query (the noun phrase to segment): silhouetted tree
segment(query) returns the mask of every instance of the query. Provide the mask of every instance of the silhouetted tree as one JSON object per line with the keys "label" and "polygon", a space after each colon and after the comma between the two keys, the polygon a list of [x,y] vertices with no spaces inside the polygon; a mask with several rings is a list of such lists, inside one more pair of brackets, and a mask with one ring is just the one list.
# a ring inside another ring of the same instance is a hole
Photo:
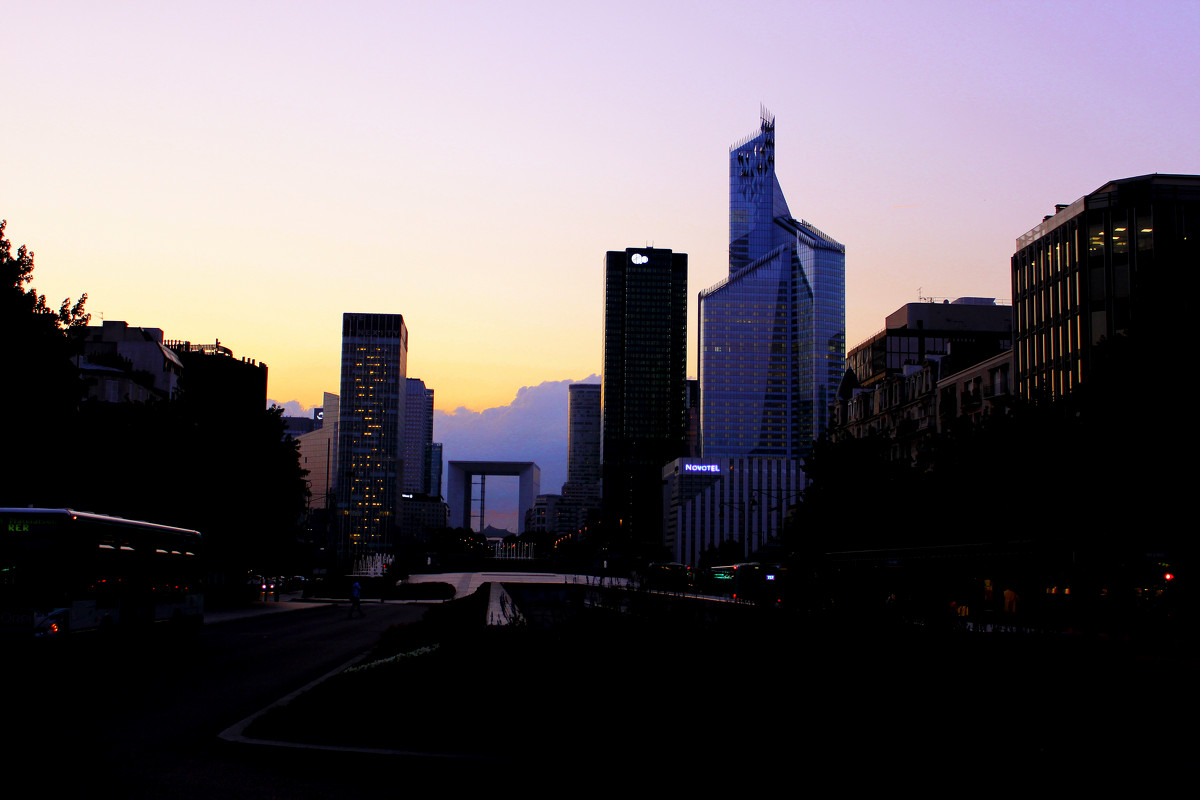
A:
{"label": "silhouetted tree", "polygon": [[307,490],[295,440],[286,437],[280,408],[219,414],[193,405],[182,399],[143,404],[88,402],[81,405],[74,434],[81,449],[92,457],[64,468],[73,507],[198,529],[204,536],[205,557],[215,586],[237,583],[250,569],[262,574],[289,574],[299,568],[299,537]]}
{"label": "silhouetted tree", "polygon": [[238,582],[249,568],[272,572],[290,570],[307,491],[295,441],[285,436],[281,409],[253,409],[239,403],[217,408],[192,403],[185,391],[177,400],[143,404],[82,402],[83,388],[76,362],[78,340],[69,333],[88,324],[84,295],[75,303],[65,299],[56,312],[31,287],[35,255],[22,246],[14,256],[0,221],[0,333],[6,346],[0,349],[0,370],[5,388],[0,393],[0,419],[4,419],[0,505],[67,507],[199,529],[204,535],[207,562],[218,582]]}
{"label": "silhouetted tree", "polygon": [[22,245],[14,257],[10,241],[3,237],[7,222],[0,219],[0,342],[0,373],[5,387],[0,393],[0,419],[4,420],[2,439],[3,466],[0,476],[0,505],[43,505],[58,495],[58,466],[79,456],[67,433],[71,416],[82,392],[77,370],[70,360],[75,353],[68,330],[88,324],[89,316],[84,309],[86,293],[73,304],[67,298],[55,312],[32,287],[35,254]]}

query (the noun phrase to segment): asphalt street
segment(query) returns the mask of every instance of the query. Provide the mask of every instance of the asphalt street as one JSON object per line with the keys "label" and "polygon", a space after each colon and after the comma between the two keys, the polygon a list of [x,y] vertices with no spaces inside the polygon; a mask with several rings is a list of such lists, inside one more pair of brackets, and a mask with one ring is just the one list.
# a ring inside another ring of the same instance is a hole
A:
{"label": "asphalt street", "polygon": [[[240,613],[210,614],[210,624],[196,634],[180,636],[157,630],[139,639],[113,639],[87,634],[7,648],[1,673],[7,696],[6,728],[17,735],[5,748],[5,762],[29,779],[9,784],[9,797],[60,795],[107,786],[119,797],[318,797],[359,796],[379,781],[373,769],[353,769],[354,755],[246,745],[220,739],[220,732],[365,653],[389,625],[418,620],[424,605],[365,604],[366,617],[349,619],[346,604],[261,604]],[[347,725],[370,710],[368,702],[361,708],[347,709]]]}

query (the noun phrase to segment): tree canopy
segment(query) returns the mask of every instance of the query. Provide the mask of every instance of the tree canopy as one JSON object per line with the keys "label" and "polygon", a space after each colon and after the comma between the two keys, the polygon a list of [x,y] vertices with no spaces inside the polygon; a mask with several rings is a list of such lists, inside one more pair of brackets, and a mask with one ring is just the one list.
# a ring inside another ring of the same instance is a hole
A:
{"label": "tree canopy", "polygon": [[203,392],[188,393],[185,374],[178,398],[146,404],[87,401],[78,366],[83,337],[71,333],[87,326],[86,293],[74,302],[65,299],[55,312],[32,287],[35,254],[22,245],[14,254],[0,221],[0,327],[6,346],[0,349],[0,371],[7,387],[0,395],[4,424],[0,437],[3,471],[0,475],[0,506],[66,507],[198,529],[203,533],[211,577],[234,583],[251,567],[261,571],[290,569],[307,493],[296,442],[286,436],[280,409],[255,408],[246,404],[205,402]]}
{"label": "tree canopy", "polygon": [[39,295],[33,287],[26,289],[26,285],[32,283],[34,266],[34,253],[24,245],[19,247],[16,257],[12,256],[11,242],[4,237],[7,220],[0,220],[0,286],[4,290],[3,308],[6,318],[24,311],[43,323],[53,321],[55,327],[61,330],[86,326],[90,320],[90,314],[85,312],[86,292],[74,304],[69,297],[63,300],[57,312],[51,310],[43,293]]}
{"label": "tree canopy", "polygon": [[48,307],[45,296],[33,290],[34,253],[22,244],[14,257],[11,243],[4,235],[7,222],[0,220],[0,341],[6,343],[0,350],[0,375],[4,376],[6,388],[0,395],[0,419],[5,420],[3,438],[4,467],[0,477],[0,496],[20,505],[38,504],[48,496],[44,490],[70,449],[65,430],[82,392],[77,370],[71,360],[75,352],[68,330],[88,324],[89,316],[85,311],[86,293],[73,303],[65,298],[57,312]]}

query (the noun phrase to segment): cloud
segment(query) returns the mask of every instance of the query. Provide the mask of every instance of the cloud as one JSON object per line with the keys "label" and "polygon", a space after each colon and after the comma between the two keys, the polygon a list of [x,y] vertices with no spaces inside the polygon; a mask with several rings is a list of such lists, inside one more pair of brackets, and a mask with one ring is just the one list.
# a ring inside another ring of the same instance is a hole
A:
{"label": "cloud", "polygon": [[268,409],[274,406],[280,406],[284,409],[283,416],[294,417],[301,417],[312,418],[312,409],[317,406],[305,406],[297,400],[292,400],[281,403],[275,400],[267,399],[267,406]]}
{"label": "cloud", "polygon": [[568,386],[574,383],[599,383],[599,376],[592,375],[582,380],[547,381],[535,386],[521,387],[510,405],[490,408],[477,412],[461,406],[452,413],[434,410],[434,440],[443,442],[445,460],[482,460],[533,461],[540,466],[542,493],[557,493],[566,478],[568,416]]}
{"label": "cloud", "polygon": [[[461,406],[452,413],[434,409],[434,441],[443,442],[445,460],[533,461],[539,466],[541,475],[540,492],[546,494],[558,494],[567,474],[568,386],[574,383],[600,383],[600,376],[592,375],[582,380],[547,381],[538,385],[521,387],[510,404],[476,412]],[[497,497],[488,486],[488,521],[500,525],[510,512],[515,521],[515,490]]]}
{"label": "cloud", "polygon": [[[510,404],[476,411],[461,406],[452,412],[434,409],[434,441],[443,443],[444,460],[534,461],[539,467],[541,476],[540,493],[558,494],[567,476],[568,386],[574,383],[600,383],[600,376],[591,375],[581,380],[546,381],[538,385],[521,387]],[[489,483],[487,498],[487,522],[516,531],[517,500],[516,478],[510,487],[496,479]],[[268,405],[282,405],[286,416],[311,416],[312,409],[295,400],[283,402],[268,400]]]}

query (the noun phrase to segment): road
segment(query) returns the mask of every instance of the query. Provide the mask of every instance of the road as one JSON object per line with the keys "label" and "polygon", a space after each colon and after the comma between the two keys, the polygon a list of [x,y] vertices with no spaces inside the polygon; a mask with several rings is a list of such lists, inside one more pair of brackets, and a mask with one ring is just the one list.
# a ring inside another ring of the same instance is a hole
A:
{"label": "road", "polygon": [[[6,697],[5,729],[18,738],[4,747],[4,762],[33,781],[28,790],[17,789],[26,782],[10,780],[9,797],[58,795],[107,786],[118,797],[318,797],[357,796],[377,783],[378,775],[366,767],[355,770],[355,756],[230,743],[217,738],[222,730],[367,651],[389,625],[416,621],[425,606],[367,604],[365,618],[348,620],[345,606],[320,607],[289,614],[271,614],[208,627],[190,637],[177,638],[157,631],[140,641],[104,641],[97,635],[81,635],[14,649],[6,647],[0,672]],[[360,709],[347,709],[347,725],[354,723],[355,715],[371,713],[368,702]]]}

